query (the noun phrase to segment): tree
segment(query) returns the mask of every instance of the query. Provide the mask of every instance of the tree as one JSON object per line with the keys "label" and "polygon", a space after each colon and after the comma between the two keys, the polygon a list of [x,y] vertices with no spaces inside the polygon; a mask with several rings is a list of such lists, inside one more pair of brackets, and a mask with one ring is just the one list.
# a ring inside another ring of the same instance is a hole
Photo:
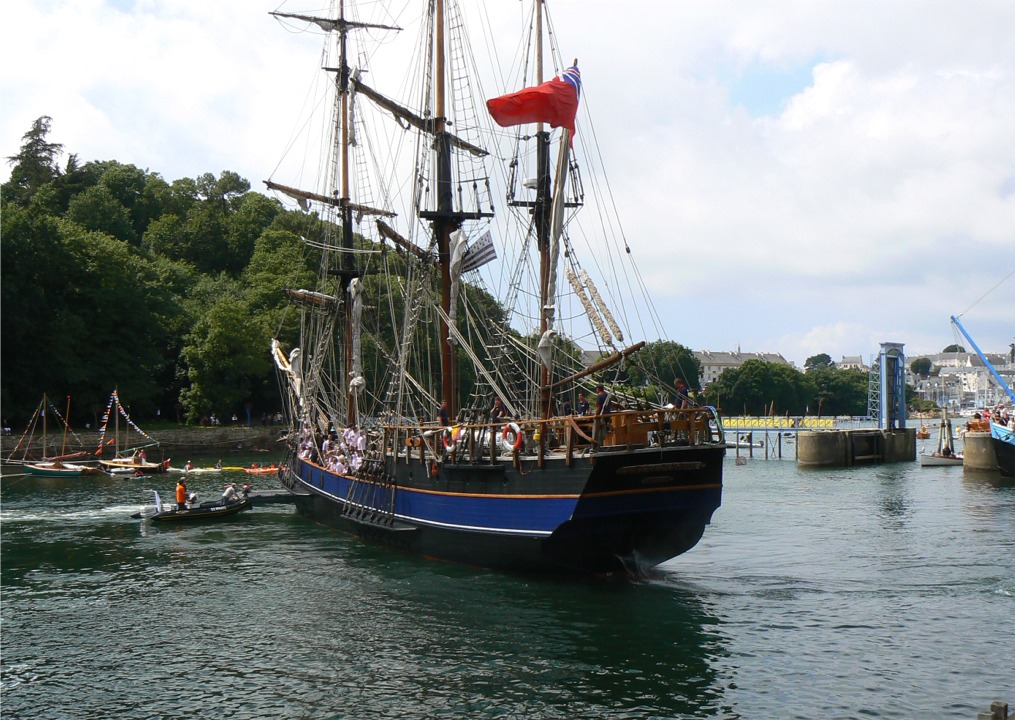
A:
{"label": "tree", "polygon": [[964,347],[955,343],[944,348],[943,353],[965,353],[966,351]]}
{"label": "tree", "polygon": [[779,363],[771,363],[758,359],[745,361],[740,367],[724,371],[716,381],[710,384],[705,393],[706,403],[714,405],[721,403],[726,412],[738,414],[742,412],[749,415],[785,414],[802,415],[813,399],[816,391],[813,379],[790,366]]}
{"label": "tree", "polygon": [[271,226],[274,220],[284,209],[278,201],[257,193],[248,192],[235,203],[235,210],[226,220],[226,233],[230,257],[230,263],[227,269],[232,275],[239,275],[252,259],[257,239]]}
{"label": "tree", "polygon": [[911,372],[915,375],[923,377],[929,376],[932,366],[931,360],[921,357],[916,359],[911,363],[910,368]]}
{"label": "tree", "polygon": [[[807,374],[813,379],[816,390],[814,398],[819,404],[823,415],[836,415],[865,416],[867,412],[869,381],[868,373],[857,369],[843,369],[832,367],[830,368],[819,368]],[[818,407],[812,407],[811,411],[816,412]]]}
{"label": "tree", "polygon": [[190,421],[194,422],[213,412],[223,414],[238,411],[244,401],[250,397],[252,386],[270,374],[271,366],[268,351],[271,333],[263,318],[253,313],[247,303],[236,294],[221,297],[195,324],[183,349],[190,387],[182,391],[181,398]]}
{"label": "tree", "polygon": [[629,383],[634,387],[654,384],[667,395],[671,394],[677,378],[681,378],[692,391],[699,391],[702,371],[700,362],[689,348],[676,342],[660,340],[648,343],[639,351],[632,355],[627,370]]}
{"label": "tree", "polygon": [[1,193],[4,204],[14,202],[22,205],[27,204],[38,189],[60,175],[57,160],[63,151],[63,145],[47,141],[53,119],[48,116],[42,116],[33,122],[32,128],[23,135],[21,148],[19,154],[5,158],[13,167],[9,181],[4,184]]}
{"label": "tree", "polygon": [[824,368],[833,367],[834,364],[831,358],[828,354],[822,353],[808,358],[807,359],[804,366],[806,371],[808,371],[819,368]]}
{"label": "tree", "polygon": [[95,185],[72,197],[66,214],[67,218],[88,230],[102,232],[125,242],[133,242],[135,238],[134,227],[128,210],[105,185]]}

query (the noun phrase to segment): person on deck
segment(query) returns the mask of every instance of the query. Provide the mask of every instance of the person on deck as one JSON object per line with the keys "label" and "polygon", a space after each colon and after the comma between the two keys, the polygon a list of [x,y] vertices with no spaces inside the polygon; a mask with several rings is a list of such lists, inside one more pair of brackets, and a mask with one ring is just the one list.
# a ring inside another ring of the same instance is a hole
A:
{"label": "person on deck", "polygon": [[580,392],[578,396],[578,415],[582,416],[586,416],[590,414],[590,405],[584,392]]}
{"label": "person on deck", "polygon": [[186,486],[183,480],[181,478],[176,487],[176,494],[177,510],[182,510],[186,509],[186,504],[188,495]]}
{"label": "person on deck", "polygon": [[674,405],[676,408],[685,409],[689,406],[689,392],[685,382],[681,378],[675,379],[676,393],[674,400]]}
{"label": "person on deck", "polygon": [[507,410],[500,398],[496,398],[494,405],[490,412],[490,417],[493,422],[499,421],[507,416]]}
{"label": "person on deck", "polygon": [[596,403],[596,415],[605,415],[610,413],[610,405],[609,396],[602,385],[598,385],[596,389],[597,390]]}
{"label": "person on deck", "polygon": [[446,427],[450,425],[448,410],[447,405],[447,401],[442,401],[439,411],[438,416],[438,422],[442,427]]}
{"label": "person on deck", "polygon": [[565,417],[570,416],[574,414],[574,411],[570,399],[565,399],[563,403],[562,412]]}

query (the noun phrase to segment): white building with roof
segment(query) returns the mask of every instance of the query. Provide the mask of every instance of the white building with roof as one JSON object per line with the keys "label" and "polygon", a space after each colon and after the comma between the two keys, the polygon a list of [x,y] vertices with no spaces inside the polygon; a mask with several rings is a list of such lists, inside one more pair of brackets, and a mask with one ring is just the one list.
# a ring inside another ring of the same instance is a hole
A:
{"label": "white building with roof", "polygon": [[702,373],[700,380],[701,386],[704,387],[713,382],[727,369],[740,367],[743,363],[749,360],[758,360],[792,366],[794,365],[778,353],[742,352],[738,349],[737,351],[692,351],[701,365]]}

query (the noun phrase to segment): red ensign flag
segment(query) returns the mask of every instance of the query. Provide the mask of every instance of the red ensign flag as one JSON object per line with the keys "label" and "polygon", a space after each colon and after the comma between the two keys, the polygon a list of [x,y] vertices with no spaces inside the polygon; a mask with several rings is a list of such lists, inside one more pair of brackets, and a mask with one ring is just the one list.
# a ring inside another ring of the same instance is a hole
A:
{"label": "red ensign flag", "polygon": [[487,104],[488,110],[495,121],[503,127],[512,126],[532,122],[547,122],[553,127],[563,127],[569,130],[573,136],[575,132],[575,118],[577,111],[581,85],[580,74],[576,66],[572,66],[563,73],[563,78],[555,78],[540,85],[488,100]]}

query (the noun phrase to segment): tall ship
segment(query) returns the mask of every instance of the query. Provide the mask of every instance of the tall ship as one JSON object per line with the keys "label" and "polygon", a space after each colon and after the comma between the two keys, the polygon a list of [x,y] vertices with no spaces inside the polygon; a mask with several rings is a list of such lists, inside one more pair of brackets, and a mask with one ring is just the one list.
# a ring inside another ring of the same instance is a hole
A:
{"label": "tall ship", "polygon": [[[721,502],[725,441],[719,413],[674,389],[691,367],[659,370],[660,353],[644,352],[647,338],[663,338],[662,323],[618,221],[588,114],[577,61],[562,61],[545,2],[535,0],[508,79],[487,93],[469,44],[464,9],[453,0],[424,0],[411,13],[420,26],[413,49],[382,65],[386,51],[394,53],[407,24],[372,2],[368,18],[342,0],[326,15],[272,12],[285,29],[325,35],[322,70],[331,99],[307,104],[333,111],[319,134],[328,146],[312,156],[321,180],[314,188],[276,178],[267,187],[304,211],[304,266],[317,268],[315,283],[288,280],[289,311],[271,345],[288,415],[287,455],[278,477],[295,494],[298,512],[316,521],[426,557],[504,570],[566,574],[640,573],[694,548]],[[703,312],[707,299],[665,309],[666,314]],[[407,75],[385,89],[377,86],[396,69]],[[504,28],[487,26],[481,38],[501,36]]]}

